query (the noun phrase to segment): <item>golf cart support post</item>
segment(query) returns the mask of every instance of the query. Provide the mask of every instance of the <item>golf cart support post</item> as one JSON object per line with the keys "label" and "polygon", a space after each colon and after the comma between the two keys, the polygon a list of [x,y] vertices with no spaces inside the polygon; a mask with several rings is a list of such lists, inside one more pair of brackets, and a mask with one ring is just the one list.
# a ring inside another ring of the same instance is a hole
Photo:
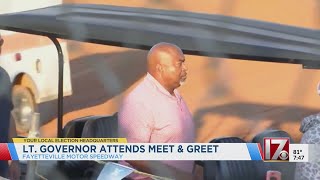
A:
{"label": "golf cart support post", "polygon": [[[272,23],[211,14],[203,14],[187,12],[150,9],[101,5],[75,4],[64,4],[45,8],[16,13],[4,14],[0,15],[0,29],[45,36],[49,37],[57,47],[59,64],[58,99],[58,137],[62,137],[63,107],[63,69],[64,63],[63,56],[60,45],[57,39],[66,39],[92,43],[146,50],[150,49],[153,45],[159,42],[166,42],[173,43],[179,46],[185,54],[257,61],[297,64],[302,64],[304,68],[320,68],[320,31],[295,27]],[[74,32],[81,29],[80,33]]]}
{"label": "golf cart support post", "polygon": [[60,138],[62,138],[63,132],[62,132],[63,114],[63,82],[64,62],[64,58],[61,46],[59,42],[56,38],[52,37],[49,36],[49,37],[57,48],[58,56],[58,64],[59,68],[58,77],[59,75],[58,82],[58,113],[57,128],[57,136]]}

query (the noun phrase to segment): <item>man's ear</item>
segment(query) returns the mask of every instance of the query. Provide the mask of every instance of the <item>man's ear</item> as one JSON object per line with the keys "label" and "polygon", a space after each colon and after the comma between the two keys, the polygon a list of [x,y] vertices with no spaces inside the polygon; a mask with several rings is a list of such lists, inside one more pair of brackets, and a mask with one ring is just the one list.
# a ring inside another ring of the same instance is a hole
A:
{"label": "man's ear", "polygon": [[156,65],[156,70],[158,73],[162,73],[163,69],[161,65],[159,64]]}

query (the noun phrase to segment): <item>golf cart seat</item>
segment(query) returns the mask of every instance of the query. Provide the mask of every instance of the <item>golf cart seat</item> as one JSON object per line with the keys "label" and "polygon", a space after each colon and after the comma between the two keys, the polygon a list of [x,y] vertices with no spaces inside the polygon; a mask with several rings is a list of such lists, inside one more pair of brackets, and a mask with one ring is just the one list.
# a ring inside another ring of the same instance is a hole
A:
{"label": "golf cart seat", "polygon": [[[267,170],[264,165],[262,161],[204,161],[203,164],[203,168],[204,180],[232,180],[236,179],[255,180],[263,180],[266,178],[266,174]],[[245,141],[237,137],[226,137],[222,138],[214,139],[209,143],[246,143]]]}
{"label": "golf cart seat", "polygon": [[[294,179],[295,169],[296,163],[288,162],[269,162],[271,163],[265,162],[265,164],[269,170],[275,170],[281,172],[282,180],[290,180]],[[291,136],[286,132],[282,130],[266,130],[258,134],[253,138],[252,142],[255,143],[260,143],[261,146],[264,153],[264,145],[263,147],[265,137],[286,137],[290,138],[290,143],[294,143],[294,142]]]}
{"label": "golf cart seat", "polygon": [[118,138],[118,126],[117,113],[113,114],[115,115],[109,116],[101,116],[91,121],[88,121],[86,122],[82,132],[82,138]]}
{"label": "golf cart seat", "polygon": [[89,120],[91,120],[97,118],[97,116],[88,116],[84,117],[81,117],[68,122],[64,127],[63,130],[63,137],[66,138],[81,138],[82,133],[85,123]]}
{"label": "golf cart seat", "polygon": [[[85,118],[88,120],[81,121],[85,123],[83,126],[81,136],[83,138],[117,138],[118,132],[118,120],[117,113],[113,114],[115,115],[109,116],[93,116]],[[72,178],[78,178],[82,177],[91,178],[97,176],[103,167],[104,166],[93,161],[65,161],[65,165],[64,166],[65,172],[74,172]]]}
{"label": "golf cart seat", "polygon": [[265,137],[286,137],[290,138],[290,143],[293,143],[294,142],[291,136],[286,132],[282,130],[270,129],[271,130],[266,130],[262,132],[257,134],[252,140],[253,143],[260,143],[262,148],[263,148],[263,142]]}
{"label": "golf cart seat", "polygon": [[[112,116],[88,116],[76,119],[71,121],[65,126],[63,131],[64,137],[73,138],[78,138],[82,137],[87,138],[96,138],[101,137],[99,138],[110,137],[108,133],[116,133],[113,137],[116,137],[117,131],[117,122],[116,118],[117,118],[116,114]],[[96,167],[96,163],[91,161],[64,161],[59,163],[61,169],[62,167],[70,178],[90,177],[92,173],[92,167]]]}
{"label": "golf cart seat", "polygon": [[[109,116],[102,116],[92,121],[87,121],[83,129],[82,136],[82,138],[118,138],[118,120],[117,113],[113,114],[115,115]],[[97,163],[93,161],[91,161],[87,164],[85,172],[85,176],[91,179],[96,179],[101,171],[104,165],[102,164]]]}

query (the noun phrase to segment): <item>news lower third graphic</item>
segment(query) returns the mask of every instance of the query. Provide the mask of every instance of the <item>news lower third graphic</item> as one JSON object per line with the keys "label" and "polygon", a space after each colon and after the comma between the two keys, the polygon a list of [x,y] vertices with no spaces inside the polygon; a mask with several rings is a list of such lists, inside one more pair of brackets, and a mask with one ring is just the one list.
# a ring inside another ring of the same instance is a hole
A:
{"label": "news lower third graphic", "polygon": [[288,138],[264,138],[264,160],[272,160],[277,161],[275,160],[285,161],[289,161],[289,149],[290,139]]}
{"label": "news lower third graphic", "polygon": [[[263,145],[255,143],[127,143],[126,138],[31,138],[15,138],[13,143],[0,143],[0,160],[86,160],[101,161],[106,160],[110,161],[133,160],[222,160],[262,160],[271,162],[275,161],[280,162],[308,162],[310,157],[315,158],[320,157],[313,154],[319,151],[320,147],[316,147],[306,144],[291,144],[288,138],[265,138]],[[313,150],[311,154],[308,150]]]}

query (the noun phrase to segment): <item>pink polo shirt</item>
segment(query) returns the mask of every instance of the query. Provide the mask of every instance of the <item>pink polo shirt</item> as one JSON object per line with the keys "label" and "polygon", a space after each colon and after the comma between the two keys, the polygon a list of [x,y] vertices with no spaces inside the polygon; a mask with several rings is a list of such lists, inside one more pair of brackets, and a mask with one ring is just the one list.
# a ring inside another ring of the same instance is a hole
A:
{"label": "pink polo shirt", "polygon": [[[195,142],[195,131],[192,116],[185,102],[176,89],[174,92],[175,96],[171,95],[161,84],[148,73],[142,82],[125,98],[118,114],[119,128],[119,136],[127,138],[128,142],[133,143],[191,143]],[[194,161],[162,161],[164,163],[186,172],[192,172],[193,165]]]}

